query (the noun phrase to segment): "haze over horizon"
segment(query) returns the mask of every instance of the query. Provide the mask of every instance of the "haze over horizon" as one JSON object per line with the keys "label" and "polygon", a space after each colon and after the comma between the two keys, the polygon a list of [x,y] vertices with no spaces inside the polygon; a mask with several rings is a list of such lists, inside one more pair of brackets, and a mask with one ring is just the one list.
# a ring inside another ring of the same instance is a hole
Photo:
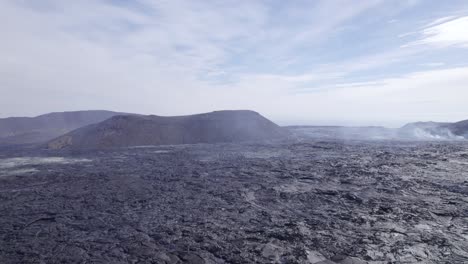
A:
{"label": "haze over horizon", "polygon": [[20,1],[6,0],[0,2],[2,40],[0,44],[0,118],[12,116],[33,116],[50,112],[98,109],[161,115],[184,115],[226,109],[253,109],[282,125],[297,124],[372,125],[399,126],[411,121],[458,121],[468,118],[468,2],[460,0],[447,1],[387,1],[381,0],[355,1],[338,0],[308,1],[150,1],[99,0],[69,1],[50,0],[38,1],[26,0]]}

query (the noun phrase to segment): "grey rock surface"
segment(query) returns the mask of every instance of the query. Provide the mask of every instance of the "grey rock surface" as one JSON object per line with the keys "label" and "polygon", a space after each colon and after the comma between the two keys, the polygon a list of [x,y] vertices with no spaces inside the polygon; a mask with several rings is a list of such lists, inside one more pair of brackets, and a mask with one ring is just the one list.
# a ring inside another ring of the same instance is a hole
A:
{"label": "grey rock surface", "polygon": [[307,141],[272,144],[208,144],[130,148],[96,151],[74,151],[0,150],[0,263],[372,263],[468,263],[468,145],[464,142],[371,142]]}

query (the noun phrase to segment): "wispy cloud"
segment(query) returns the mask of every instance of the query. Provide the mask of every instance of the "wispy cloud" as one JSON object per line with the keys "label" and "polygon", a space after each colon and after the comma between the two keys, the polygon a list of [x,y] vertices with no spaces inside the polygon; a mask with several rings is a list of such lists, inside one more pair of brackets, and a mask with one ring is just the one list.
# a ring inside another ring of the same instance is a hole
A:
{"label": "wispy cloud", "polygon": [[430,45],[438,47],[448,47],[453,46],[465,48],[468,48],[468,16],[458,18],[448,17],[441,18],[431,23],[421,32],[422,38],[416,41],[409,44],[410,45]]}
{"label": "wispy cloud", "polygon": [[[423,59],[436,50],[447,50],[454,47],[467,47],[467,16],[446,14],[423,27],[410,23],[407,16],[400,16],[400,12],[421,6],[425,2],[417,1],[399,3],[376,0],[363,1],[331,0],[287,2],[283,1],[187,1],[180,0],[162,1],[145,0],[125,1],[90,0],[76,1],[46,0],[42,1],[25,0],[21,1],[6,0],[0,2],[0,15],[6,23],[0,24],[1,39],[0,44],[0,116],[19,115],[32,115],[51,111],[102,108],[133,112],[164,114],[185,114],[225,108],[251,108],[277,119],[293,119],[295,114],[303,119],[313,119],[317,116],[339,118],[339,111],[347,110],[334,105],[350,107],[353,97],[357,105],[361,102],[351,94],[337,91],[364,89],[370,96],[374,96],[373,90],[386,85],[391,76],[404,79],[427,66],[437,67],[433,62],[444,61],[444,68],[455,68],[453,60],[438,58]],[[365,103],[360,114],[369,117],[369,110],[364,111]],[[414,33],[399,38],[405,31]],[[443,74],[444,79],[455,77]]]}
{"label": "wispy cloud", "polygon": [[455,16],[445,16],[447,17],[442,17],[435,20],[427,24],[425,27],[426,28],[432,27],[443,23],[454,19],[457,17]]}
{"label": "wispy cloud", "polygon": [[446,64],[442,62],[429,62],[431,63],[427,63],[421,64],[422,66],[431,67],[438,67],[443,66]]}
{"label": "wispy cloud", "polygon": [[[393,78],[384,78],[362,83],[341,83],[333,89],[321,89],[319,93],[297,94],[288,99],[293,103],[284,111],[304,111],[309,115],[316,115],[316,113],[326,113],[327,120],[345,120],[359,124],[382,124],[382,120],[386,120],[386,124],[398,126],[406,122],[417,120],[439,120],[455,121],[465,119],[468,112],[468,107],[464,101],[468,94],[466,87],[468,83],[468,67],[437,70],[421,71]],[[293,116],[292,112],[288,114]]]}

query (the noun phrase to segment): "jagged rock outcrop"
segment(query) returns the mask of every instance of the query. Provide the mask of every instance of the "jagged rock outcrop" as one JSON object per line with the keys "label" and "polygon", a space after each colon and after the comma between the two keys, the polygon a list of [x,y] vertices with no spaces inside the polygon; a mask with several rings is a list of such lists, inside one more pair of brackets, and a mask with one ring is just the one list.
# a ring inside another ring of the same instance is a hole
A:
{"label": "jagged rock outcrop", "polygon": [[151,145],[161,145],[207,143],[234,142],[279,139],[287,136],[288,132],[256,112],[245,110],[238,111],[217,111],[209,113],[192,115],[167,117],[150,115],[146,116],[122,115],[113,117],[100,123],[91,125],[75,130],[48,143],[48,147],[53,149],[72,148],[106,148]]}

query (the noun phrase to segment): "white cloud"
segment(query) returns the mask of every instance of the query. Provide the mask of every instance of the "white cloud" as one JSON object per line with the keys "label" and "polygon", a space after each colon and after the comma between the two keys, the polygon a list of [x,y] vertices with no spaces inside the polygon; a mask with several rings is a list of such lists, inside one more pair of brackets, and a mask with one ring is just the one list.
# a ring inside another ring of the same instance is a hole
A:
{"label": "white cloud", "polygon": [[411,44],[413,45],[422,44],[430,45],[438,47],[446,47],[455,46],[459,47],[468,48],[468,16],[460,17],[453,20],[453,17],[445,17],[437,20],[432,23],[426,28],[422,32],[423,38]]}
{"label": "white cloud", "polygon": [[308,94],[301,94],[289,99],[293,103],[285,109],[296,111],[302,110],[311,116],[317,117],[320,112],[327,120],[345,120],[352,121],[362,124],[382,124],[382,120],[391,125],[400,125],[406,122],[418,120],[451,121],[463,120],[468,118],[468,106],[465,101],[468,96],[468,67],[417,72],[394,78],[374,80],[373,82],[340,84],[338,89],[324,89]]}
{"label": "white cloud", "polygon": [[95,108],[108,108],[117,110],[164,114],[179,113],[191,105],[186,103],[184,107],[176,106],[177,99],[191,95],[207,85],[197,77],[206,72],[215,71],[218,64],[223,62],[226,57],[227,41],[248,36],[262,25],[262,9],[254,5],[236,4],[236,9],[226,4],[220,4],[211,9],[192,2],[168,1],[140,1],[146,7],[144,12],[132,9],[110,5],[103,1],[81,1],[77,2],[49,1],[41,2],[48,5],[46,10],[30,8],[28,4],[20,5],[14,1],[2,1],[0,5],[0,16],[9,23],[1,23],[2,40],[0,44],[0,84],[1,90],[0,103],[2,107],[0,115],[32,115],[50,111]]}
{"label": "white cloud", "polygon": [[419,120],[448,121],[458,121],[468,118],[468,106],[465,101],[468,96],[468,67],[416,72],[399,77],[377,79],[369,82],[353,83],[342,83],[332,86],[327,85],[316,87],[308,92],[296,93],[290,93],[302,83],[292,76],[271,76],[267,77],[251,75],[241,79],[239,83],[223,87],[211,87],[198,94],[199,98],[209,97],[216,98],[216,104],[225,108],[249,108],[254,109],[283,124],[318,124],[322,123],[333,124],[378,125],[400,126],[407,122],[411,122]]}
{"label": "white cloud", "polygon": [[[161,1],[141,0],[128,4],[114,5],[107,1],[92,0],[74,1],[46,0],[40,1],[0,1],[0,15],[6,23],[1,23],[0,62],[1,116],[18,115],[32,115],[52,111],[100,108],[137,112],[163,114],[177,114],[211,110],[226,107],[238,108],[243,106],[235,101],[228,104],[217,103],[218,86],[210,82],[210,78],[231,78],[242,81],[248,77],[242,71],[254,74],[255,65],[260,58],[273,67],[285,61],[300,41],[315,40],[318,34],[324,36],[337,26],[380,2],[375,0],[340,8],[346,1],[324,1],[307,4],[299,9],[292,9],[280,14],[273,13],[265,2],[242,1]],[[326,77],[313,74],[274,78],[274,82],[298,81],[322,79]],[[281,19],[306,19],[298,23],[299,27],[271,23],[276,15],[282,15]],[[247,50],[249,55],[244,56],[248,61],[237,68],[236,64],[223,66]],[[258,93],[244,90],[234,91],[225,84],[222,89],[238,93]],[[333,10],[339,10],[332,16],[327,15]],[[213,91],[213,96],[207,95],[205,91]],[[303,17],[294,17],[299,12]]]}
{"label": "white cloud", "polygon": [[[466,95],[468,70],[464,68],[408,74],[398,78],[346,83],[341,79],[354,73],[403,61],[416,53],[423,52],[425,47],[392,48],[380,53],[348,58],[337,62],[303,65],[308,71],[296,74],[286,74],[284,70],[295,64],[297,47],[313,51],[312,44],[326,40],[329,35],[333,35],[339,27],[380,4],[380,0],[358,2],[324,0],[290,8],[275,13],[262,1],[160,1],[140,0],[129,5],[111,5],[109,1],[89,0],[75,1],[46,0],[39,2],[45,7],[31,7],[32,1],[8,1],[0,1],[0,15],[6,23],[0,23],[2,38],[0,42],[0,116],[21,115],[33,115],[53,111],[85,109],[104,109],[165,115],[184,114],[222,109],[254,109],[278,121],[345,120],[368,122],[375,120],[413,120],[424,119],[432,114],[442,120],[462,117],[461,112],[468,110],[461,101]],[[440,27],[425,36],[424,43],[454,43],[452,31],[463,31],[459,24],[444,25],[458,20],[440,21],[429,29]],[[257,70],[262,63],[270,67],[270,71]],[[456,45],[463,45],[460,36]]]}
{"label": "white cloud", "polygon": [[442,17],[435,20],[427,24],[425,27],[426,28],[432,27],[443,23],[447,21],[448,21],[452,20],[456,18],[455,16],[445,16],[447,17]]}
{"label": "white cloud", "polygon": [[421,66],[432,67],[438,67],[443,66],[446,64],[442,62],[432,62],[430,63],[425,63],[421,64]]}

